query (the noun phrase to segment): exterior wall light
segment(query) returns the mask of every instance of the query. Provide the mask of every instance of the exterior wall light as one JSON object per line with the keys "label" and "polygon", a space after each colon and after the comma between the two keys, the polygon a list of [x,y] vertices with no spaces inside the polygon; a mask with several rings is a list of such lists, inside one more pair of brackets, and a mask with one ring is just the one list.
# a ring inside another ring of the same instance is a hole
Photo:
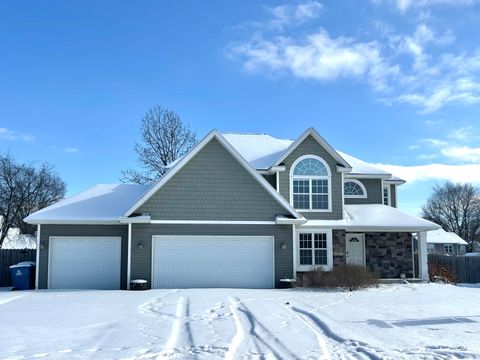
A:
{"label": "exterior wall light", "polygon": [[286,250],[287,249],[287,245],[285,241],[282,241],[280,244],[280,246],[282,250]]}
{"label": "exterior wall light", "polygon": [[138,243],[138,249],[141,249],[139,250],[143,249],[144,246],[142,242]]}

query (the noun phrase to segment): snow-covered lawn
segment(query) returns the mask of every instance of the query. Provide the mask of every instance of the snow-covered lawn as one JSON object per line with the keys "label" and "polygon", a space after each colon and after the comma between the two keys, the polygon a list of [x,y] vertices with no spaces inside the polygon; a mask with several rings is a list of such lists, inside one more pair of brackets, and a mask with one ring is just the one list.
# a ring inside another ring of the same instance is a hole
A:
{"label": "snow-covered lawn", "polygon": [[114,291],[62,291],[0,292],[0,359],[47,358],[149,359],[154,358],[282,358],[286,359],[351,358],[436,358],[480,358],[480,289],[445,285],[385,285],[375,289],[352,292],[292,290],[195,289],[183,290],[155,290],[140,292]]}

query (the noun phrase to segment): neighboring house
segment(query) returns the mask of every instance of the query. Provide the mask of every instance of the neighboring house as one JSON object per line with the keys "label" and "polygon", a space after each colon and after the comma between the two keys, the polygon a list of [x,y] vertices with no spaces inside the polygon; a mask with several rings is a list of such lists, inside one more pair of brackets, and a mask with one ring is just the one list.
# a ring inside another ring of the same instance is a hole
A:
{"label": "neighboring house", "polygon": [[[397,189],[404,181],[379,168],[333,149],[312,127],[294,141],[277,139],[267,135],[225,134],[213,130],[185,156],[173,163],[166,174],[152,186],[134,185],[100,185],[32,214],[24,220],[38,226],[39,241],[37,288],[99,288],[110,289],[127,288],[131,279],[145,279],[154,288],[221,287],[270,288],[280,285],[282,279],[293,279],[298,273],[322,267],[325,271],[341,264],[352,264],[366,267],[384,278],[415,278],[428,279],[426,231],[439,229],[439,225],[397,210]],[[413,256],[412,232],[419,235],[419,256]]]}
{"label": "neighboring house", "polygon": [[36,240],[33,235],[25,234],[20,234],[19,229],[15,228],[14,229],[10,229],[2,245],[2,249],[36,249]]}
{"label": "neighboring house", "polygon": [[464,255],[466,252],[466,246],[469,244],[454,232],[448,232],[442,229],[427,232],[427,247],[428,253],[434,254],[451,255]]}

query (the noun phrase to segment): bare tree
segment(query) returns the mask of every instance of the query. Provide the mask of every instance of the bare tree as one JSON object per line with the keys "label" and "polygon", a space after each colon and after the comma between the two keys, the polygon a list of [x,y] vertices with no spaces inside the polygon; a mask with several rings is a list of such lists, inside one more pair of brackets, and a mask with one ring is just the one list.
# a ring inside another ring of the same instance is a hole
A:
{"label": "bare tree", "polygon": [[66,186],[62,179],[55,173],[50,165],[46,164],[41,164],[38,168],[30,164],[23,164],[17,163],[13,157],[9,155],[0,155],[0,249],[10,229],[17,228],[20,230],[20,234],[33,234],[36,228],[27,224],[22,220],[31,213],[50,205],[64,197]]}
{"label": "bare tree", "polygon": [[135,151],[137,154],[139,163],[143,167],[144,171],[140,171],[133,169],[122,170],[122,174],[121,181],[125,182],[144,183],[150,183],[155,181],[161,177],[166,171],[166,166],[186,154],[197,142],[196,134],[191,130],[189,126],[183,123],[178,114],[173,111],[164,108],[160,106],[156,106],[151,109],[143,116],[141,126],[141,143],[135,144]]}
{"label": "bare tree", "polygon": [[464,239],[469,242],[470,248],[472,247],[476,230],[480,225],[480,194],[479,189],[475,188],[472,184],[465,184],[446,182],[443,186],[435,185],[433,189],[433,193],[422,208],[422,217],[432,221],[442,226],[445,230],[454,232]]}

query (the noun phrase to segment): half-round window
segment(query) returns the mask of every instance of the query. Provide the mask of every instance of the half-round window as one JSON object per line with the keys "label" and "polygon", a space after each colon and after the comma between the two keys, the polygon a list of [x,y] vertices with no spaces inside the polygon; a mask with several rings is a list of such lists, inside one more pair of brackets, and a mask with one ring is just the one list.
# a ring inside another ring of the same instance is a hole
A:
{"label": "half-round window", "polygon": [[348,180],[344,182],[344,194],[346,198],[366,198],[367,196],[366,190],[364,186],[360,181],[356,180]]}
{"label": "half-round window", "polygon": [[295,176],[328,176],[329,174],[327,169],[325,165],[319,160],[315,158],[306,158],[302,160],[295,166],[293,174]]}

